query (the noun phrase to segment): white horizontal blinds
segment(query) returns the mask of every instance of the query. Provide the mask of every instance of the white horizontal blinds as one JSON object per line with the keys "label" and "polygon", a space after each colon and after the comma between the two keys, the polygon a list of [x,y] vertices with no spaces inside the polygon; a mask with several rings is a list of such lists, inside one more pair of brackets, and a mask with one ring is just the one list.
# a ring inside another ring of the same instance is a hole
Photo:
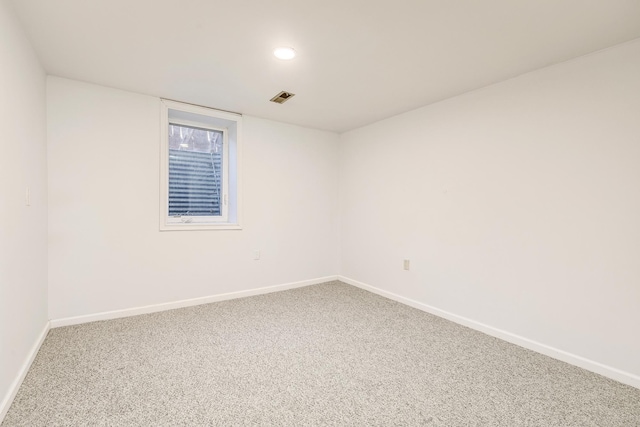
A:
{"label": "white horizontal blinds", "polygon": [[220,131],[175,124],[169,124],[169,216],[221,216],[222,212],[223,184],[222,179],[223,133]]}

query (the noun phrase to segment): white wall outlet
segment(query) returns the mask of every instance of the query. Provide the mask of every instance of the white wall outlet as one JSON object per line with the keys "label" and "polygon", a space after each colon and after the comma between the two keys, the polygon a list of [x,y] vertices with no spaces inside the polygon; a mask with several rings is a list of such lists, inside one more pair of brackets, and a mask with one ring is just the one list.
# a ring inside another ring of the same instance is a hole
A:
{"label": "white wall outlet", "polygon": [[256,260],[260,260],[261,256],[261,254],[260,250],[253,250],[253,259]]}
{"label": "white wall outlet", "polygon": [[410,260],[406,259],[404,260],[403,261],[403,266],[404,270],[410,270]]}

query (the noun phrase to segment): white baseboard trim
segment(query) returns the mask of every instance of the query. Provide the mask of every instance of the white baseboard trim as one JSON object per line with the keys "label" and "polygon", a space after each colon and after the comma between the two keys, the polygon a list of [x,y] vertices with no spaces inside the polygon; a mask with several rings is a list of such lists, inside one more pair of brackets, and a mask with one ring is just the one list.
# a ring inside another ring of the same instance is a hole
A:
{"label": "white baseboard trim", "polygon": [[33,345],[17,376],[12,383],[6,396],[5,396],[0,404],[0,424],[3,421],[12,403],[37,354],[50,329],[50,322],[47,321],[42,331]]}
{"label": "white baseboard trim", "polygon": [[571,353],[561,350],[539,342],[481,323],[471,319],[448,312],[412,299],[401,296],[343,276],[338,276],[338,280],[351,285],[371,292],[412,307],[443,318],[514,344],[590,371],[631,386],[640,389],[640,376],[635,375]]}
{"label": "white baseboard trim", "polygon": [[338,276],[328,276],[319,278],[296,282],[241,291],[182,300],[171,302],[151,305],[84,315],[50,320],[51,328],[63,327],[97,321],[107,320],[132,316],[151,313],[187,307],[240,298],[287,290],[331,281],[338,280]]}

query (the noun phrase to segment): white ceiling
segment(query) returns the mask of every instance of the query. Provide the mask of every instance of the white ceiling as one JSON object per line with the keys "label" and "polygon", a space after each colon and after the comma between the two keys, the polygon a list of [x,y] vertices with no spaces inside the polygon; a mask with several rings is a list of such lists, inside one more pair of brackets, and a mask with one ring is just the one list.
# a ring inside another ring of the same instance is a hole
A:
{"label": "white ceiling", "polygon": [[[12,0],[45,68],[50,74],[320,129],[342,132],[523,73],[640,37],[640,0],[223,0]],[[300,55],[289,63],[273,58],[272,49],[283,44],[293,46]],[[284,105],[270,103],[269,99],[283,89],[297,94]]]}

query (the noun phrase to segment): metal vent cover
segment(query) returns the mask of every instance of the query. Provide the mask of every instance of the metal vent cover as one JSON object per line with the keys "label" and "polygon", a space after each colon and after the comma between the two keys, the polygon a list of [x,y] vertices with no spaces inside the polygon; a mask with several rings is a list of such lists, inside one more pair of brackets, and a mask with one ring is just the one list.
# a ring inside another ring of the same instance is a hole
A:
{"label": "metal vent cover", "polygon": [[276,102],[274,103],[282,104],[292,97],[296,95],[290,92],[282,91],[269,100],[272,102]]}

